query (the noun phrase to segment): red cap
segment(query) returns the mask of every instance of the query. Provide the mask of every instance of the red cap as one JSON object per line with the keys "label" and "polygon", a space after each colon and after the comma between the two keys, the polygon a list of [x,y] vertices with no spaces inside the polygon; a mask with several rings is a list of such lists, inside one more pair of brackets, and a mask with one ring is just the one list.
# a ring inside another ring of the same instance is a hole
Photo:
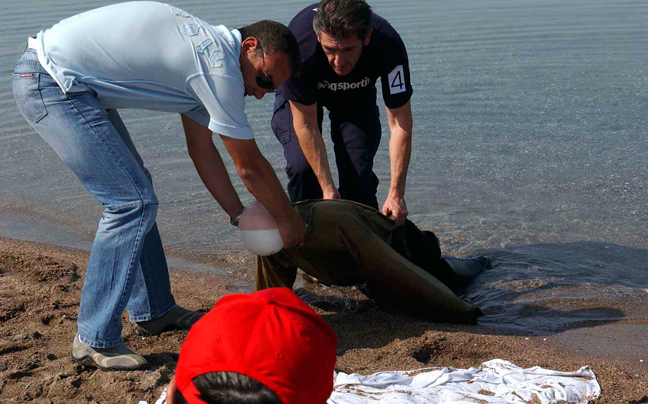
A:
{"label": "red cap", "polygon": [[275,393],[283,404],[324,404],[332,393],[337,339],[334,332],[326,322],[295,294],[289,288],[273,288],[249,294],[233,294],[220,299],[214,308],[193,325],[181,349],[176,370],[176,385],[189,404],[205,404],[198,398],[199,394],[193,383],[193,378],[209,372],[233,372],[245,375],[263,384]]}

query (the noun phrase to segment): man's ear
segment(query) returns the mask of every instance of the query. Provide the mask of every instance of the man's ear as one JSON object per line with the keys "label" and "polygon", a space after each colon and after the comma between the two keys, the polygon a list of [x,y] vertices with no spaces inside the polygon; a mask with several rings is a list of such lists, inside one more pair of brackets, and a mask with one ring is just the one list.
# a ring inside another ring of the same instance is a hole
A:
{"label": "man's ear", "polygon": [[365,38],[363,42],[364,47],[365,46],[369,45],[372,32],[373,32],[373,27],[369,32]]}
{"label": "man's ear", "polygon": [[243,51],[248,52],[256,52],[259,46],[259,42],[257,38],[253,37],[248,37],[242,42],[241,46]]}

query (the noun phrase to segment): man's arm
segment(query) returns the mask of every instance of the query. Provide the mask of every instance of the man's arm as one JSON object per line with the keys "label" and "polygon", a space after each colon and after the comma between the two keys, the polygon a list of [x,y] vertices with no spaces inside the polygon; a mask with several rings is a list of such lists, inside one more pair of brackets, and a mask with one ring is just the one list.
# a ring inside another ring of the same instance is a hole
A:
{"label": "man's arm", "polygon": [[410,101],[409,101],[401,107],[393,109],[386,108],[388,121],[390,128],[390,140],[389,149],[390,157],[391,179],[390,187],[388,195],[382,209],[383,214],[394,217],[397,224],[403,225],[408,214],[407,208],[404,197],[405,192],[407,172],[410,162],[412,138],[413,121]]}
{"label": "man's arm", "polygon": [[317,103],[310,105],[305,105],[293,101],[289,101],[293,118],[293,125],[301,148],[305,156],[316,176],[323,192],[323,199],[339,199],[340,195],[334,184],[331,173],[325,145],[319,129],[317,115]]}
{"label": "man's arm", "polygon": [[[235,162],[239,175],[249,190],[268,210],[278,222],[280,232],[284,241],[284,248],[302,244],[306,229],[301,218],[292,207],[279,182],[272,168],[259,151],[254,140],[242,140],[221,136],[225,146]],[[232,219],[242,210],[243,206],[231,182],[226,169],[212,139],[212,131],[194,121],[186,115],[182,115],[182,120],[186,135],[189,153],[203,182],[210,192]]]}
{"label": "man's arm", "polygon": [[187,144],[189,154],[201,179],[210,193],[231,218],[235,218],[242,210],[243,206],[232,184],[227,171],[224,165],[220,155],[213,142],[211,130],[204,126],[199,124],[187,116],[182,114],[182,122],[185,133]]}
{"label": "man's arm", "polygon": [[233,138],[220,135],[224,145],[234,161],[239,175],[250,192],[260,203],[264,205],[271,214],[278,221],[279,230],[284,241],[284,248],[301,245],[306,233],[306,228],[300,215],[294,210],[277,177],[272,167],[261,153],[253,139],[247,140]]}

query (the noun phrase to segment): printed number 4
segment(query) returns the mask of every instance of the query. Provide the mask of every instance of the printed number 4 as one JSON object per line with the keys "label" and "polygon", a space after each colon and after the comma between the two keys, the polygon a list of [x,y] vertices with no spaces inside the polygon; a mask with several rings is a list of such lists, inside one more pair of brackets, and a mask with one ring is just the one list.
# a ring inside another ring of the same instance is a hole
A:
{"label": "printed number 4", "polygon": [[406,91],[406,86],[404,82],[404,73],[402,65],[398,65],[389,73],[388,77],[390,85],[390,94],[396,94],[401,93]]}
{"label": "printed number 4", "polygon": [[402,88],[404,85],[402,81],[401,74],[401,72],[397,72],[397,73],[393,80],[391,84],[391,87],[398,87],[398,89],[402,89]]}

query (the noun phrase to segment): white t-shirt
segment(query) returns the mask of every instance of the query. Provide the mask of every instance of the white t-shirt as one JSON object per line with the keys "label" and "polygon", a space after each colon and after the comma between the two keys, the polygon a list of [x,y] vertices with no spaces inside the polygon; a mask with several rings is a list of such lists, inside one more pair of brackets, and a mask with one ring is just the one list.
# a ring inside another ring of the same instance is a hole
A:
{"label": "white t-shirt", "polygon": [[253,135],[245,111],[244,87],[240,64],[241,35],[237,30],[229,31],[225,26],[212,26],[174,6],[155,2],[143,1],[117,4],[88,11],[69,18],[38,34],[36,48],[40,62],[65,93],[90,89],[95,91],[102,106],[108,109],[137,108],[184,113],[216,133],[240,139],[252,139]]}

